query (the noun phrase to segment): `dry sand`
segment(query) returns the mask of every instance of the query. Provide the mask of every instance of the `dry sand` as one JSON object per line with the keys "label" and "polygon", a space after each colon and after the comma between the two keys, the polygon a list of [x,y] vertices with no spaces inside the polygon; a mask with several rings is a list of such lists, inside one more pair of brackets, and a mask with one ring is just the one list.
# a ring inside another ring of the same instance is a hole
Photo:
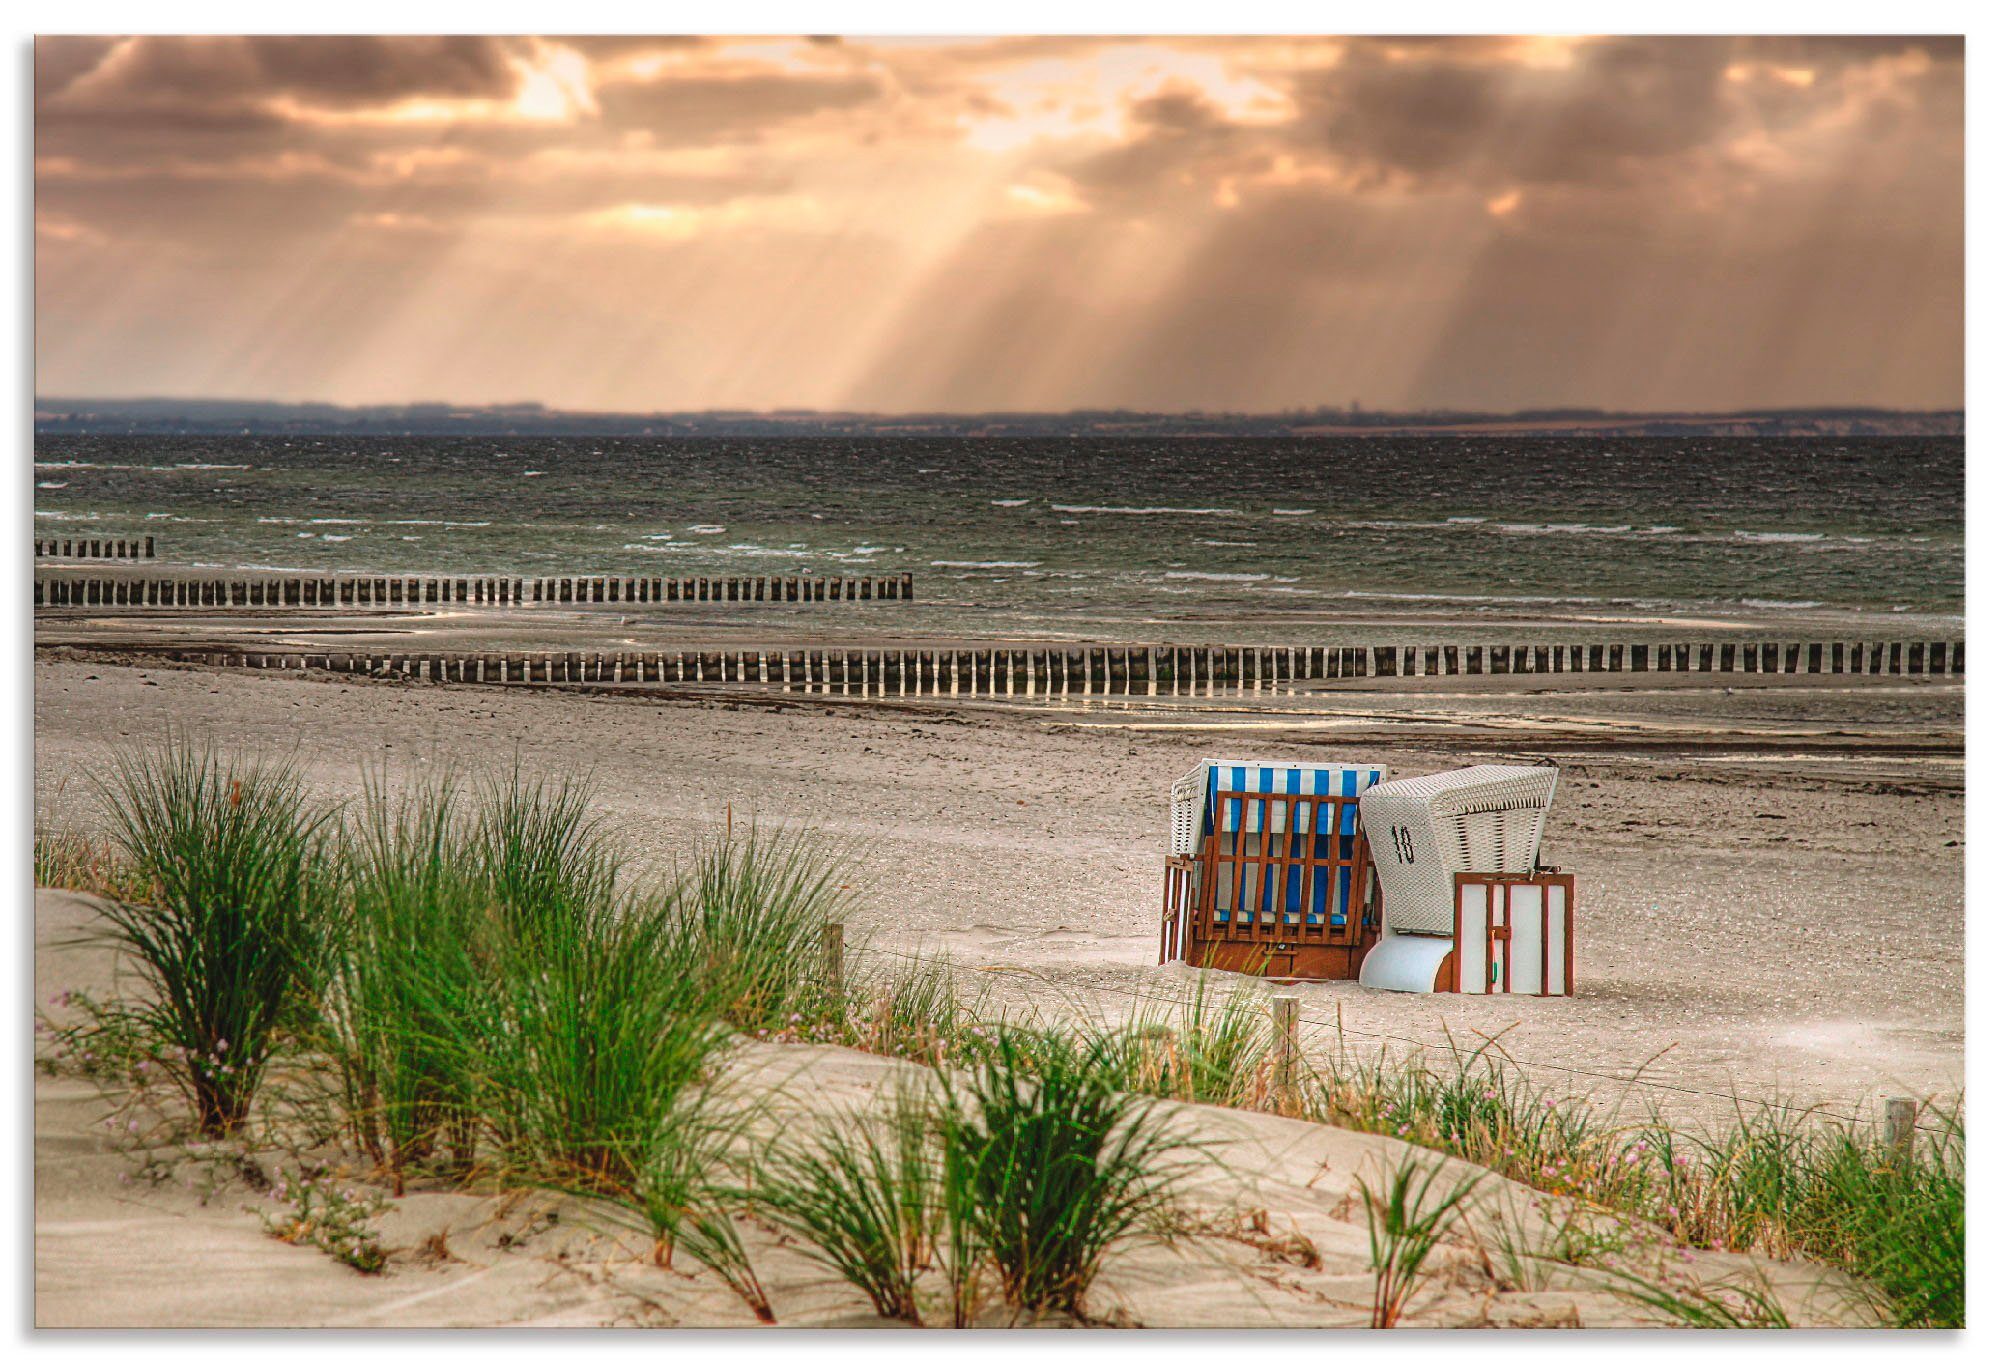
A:
{"label": "dry sand", "polygon": [[[247,1179],[240,1158],[202,1158],[157,1135],[150,1116],[133,1124],[93,1082],[39,1076],[36,1087],[35,1301],[38,1326],[744,1326],[755,1320],[719,1278],[684,1261],[666,1270],[652,1263],[649,1237],[581,1200],[531,1192],[489,1195],[414,1187],[370,1222],[390,1260],[384,1272],[365,1276],[316,1251],[271,1237],[257,1213],[277,1209],[255,1185],[297,1168],[297,1159],[265,1152]],[[1660,1324],[1603,1273],[1549,1263],[1527,1284],[1513,1281],[1499,1246],[1509,1234],[1534,1253],[1549,1253],[1566,1204],[1463,1164],[1383,1138],[1265,1114],[1169,1103],[1170,1122],[1205,1147],[1183,1184],[1180,1207],[1195,1235],[1171,1246],[1140,1241],[1116,1253],[1086,1305],[1097,1321],[1153,1327],[1365,1327],[1374,1284],[1361,1186],[1377,1187],[1406,1154],[1447,1165],[1439,1189],[1469,1177],[1482,1179],[1462,1228],[1437,1252],[1405,1322],[1418,1326],[1580,1327]],[[903,1084],[934,1082],[929,1072],[903,1062],[831,1047],[745,1044],[731,1062],[731,1087],[759,1112],[748,1139],[761,1143],[843,1113],[879,1107]],[[1798,1325],[1858,1324],[1849,1283],[1816,1266],[1670,1248],[1655,1228],[1637,1224],[1618,1230],[1628,1268],[1714,1289],[1750,1281],[1775,1294]],[[745,1243],[782,1326],[880,1325],[862,1295],[768,1228],[745,1222]],[[106,991],[114,968],[106,950],[69,945],[93,918],[88,898],[47,890],[36,895],[36,990],[44,999],[71,987]],[[993,1305],[981,1323],[1012,1323]],[[1617,1224],[1581,1214],[1603,1233]]]}
{"label": "dry sand", "polygon": [[[401,772],[522,762],[537,771],[590,771],[640,856],[663,860],[726,817],[813,826],[854,847],[860,936],[885,951],[944,950],[991,985],[997,1003],[1028,994],[1049,1005],[1172,991],[1193,973],[1155,965],[1167,787],[1201,755],[1384,761],[1400,776],[1491,758],[1556,756],[1564,770],[1543,858],[1579,874],[1578,996],[1570,1001],[1382,995],[1348,983],[1302,985],[1309,1040],[1338,1015],[1356,1045],[1386,1036],[1432,1042],[1494,1035],[1550,1084],[1609,1089],[1570,1070],[1621,1074],[1640,1064],[1663,1086],[1634,1094],[1687,1116],[1714,1116],[1723,1093],[1872,1108],[1881,1093],[1949,1093],[1963,1086],[1963,766],[1949,751],[1909,756],[1912,735],[1949,736],[1957,690],[1906,682],[1832,700],[1842,713],[1883,712],[1867,725],[1784,722],[1820,692],[1739,691],[1746,718],[1719,726],[1712,697],[1670,692],[1639,700],[1614,694],[1373,694],[1348,700],[1362,717],[1327,729],[1325,716],[1215,715],[732,700],[660,701],[494,688],[417,686],[44,660],[36,664],[37,810],[44,826],[88,821],[88,780],[118,743],[160,736],[169,719],[245,752],[296,752],[327,795],[356,794],[365,762]],[[1716,746],[1733,730],[1766,725],[1849,732],[1801,750]],[[1592,731],[1620,703],[1649,740],[1633,747]],[[1181,728],[1189,722],[1266,725],[1288,720],[1308,728]],[[1906,713],[1929,690],[1931,720]]]}
{"label": "dry sand", "polygon": [[[120,743],[157,737],[171,720],[244,752],[295,753],[327,796],[356,794],[365,762],[401,773],[522,763],[539,771],[590,771],[639,855],[663,861],[725,817],[814,826],[855,847],[858,935],[882,951],[944,950],[1000,1003],[1114,1009],[1183,987],[1194,972],[1155,966],[1166,786],[1202,755],[1385,761],[1401,776],[1503,755],[1558,758],[1564,773],[1544,857],[1577,872],[1582,916],[1574,1000],[1392,997],[1347,983],[1302,985],[1309,1049],[1329,1046],[1336,1017],[1356,1047],[1494,1036],[1542,1082],[1700,1123],[1724,1112],[1730,1094],[1828,1104],[1872,1117],[1881,1093],[1951,1094],[1963,1087],[1963,783],[1957,683],[1743,688],[1726,700],[1670,688],[1374,688],[1310,710],[1024,709],[560,694],[539,690],[401,685],[42,658],[35,664],[37,817],[44,828],[90,824],[88,781]],[[423,1193],[395,1213],[390,1243],[413,1247],[441,1226],[460,1262],[424,1267],[413,1249],[380,1281],[264,1237],[237,1192],[202,1205],[176,1182],[134,1193],[89,1086],[43,1078],[37,1088],[37,1310],[42,1323],[253,1323],[745,1322],[741,1306],[710,1282],[625,1261],[600,1239],[560,1259],[575,1225],[500,1249],[499,1205],[465,1196]],[[1120,1265],[1102,1310],[1154,1324],[1351,1323],[1364,1298],[1365,1237],[1343,1202],[1374,1140],[1263,1116],[1202,1115],[1259,1174],[1247,1204],[1296,1218],[1326,1261],[1321,1271],[1265,1262],[1254,1247],[1223,1240],[1187,1259],[1144,1250]],[[1613,1323],[1632,1311],[1600,1290],[1489,1298],[1468,1278],[1426,1307],[1430,1324],[1521,1310],[1524,1319]],[[771,1063],[812,1069],[778,1088],[852,1097],[886,1081],[891,1061],[788,1050]],[[781,1320],[861,1323],[859,1300],[780,1252]],[[98,969],[85,954],[45,950],[78,908],[68,896],[44,896],[38,911],[37,992],[42,998]],[[1643,1088],[1615,1079],[1645,1063]]]}

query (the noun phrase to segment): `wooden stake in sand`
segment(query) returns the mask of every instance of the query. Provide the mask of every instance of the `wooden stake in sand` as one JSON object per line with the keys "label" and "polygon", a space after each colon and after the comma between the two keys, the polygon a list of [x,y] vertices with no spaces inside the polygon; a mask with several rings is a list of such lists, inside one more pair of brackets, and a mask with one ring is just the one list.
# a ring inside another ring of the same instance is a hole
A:
{"label": "wooden stake in sand", "polygon": [[822,925],[823,976],[829,1001],[839,1008],[845,996],[844,981],[844,924],[838,921],[829,921]]}
{"label": "wooden stake in sand", "polygon": [[1916,1122],[1916,1102],[1913,1098],[1892,1096],[1885,1099],[1884,1110],[1884,1142],[1892,1149],[1900,1152],[1909,1150],[1913,1142]]}
{"label": "wooden stake in sand", "polygon": [[1298,1051],[1299,996],[1292,994],[1276,994],[1271,999],[1273,1029],[1274,1097],[1280,1106],[1288,1108],[1294,1104],[1296,1097],[1296,1062]]}

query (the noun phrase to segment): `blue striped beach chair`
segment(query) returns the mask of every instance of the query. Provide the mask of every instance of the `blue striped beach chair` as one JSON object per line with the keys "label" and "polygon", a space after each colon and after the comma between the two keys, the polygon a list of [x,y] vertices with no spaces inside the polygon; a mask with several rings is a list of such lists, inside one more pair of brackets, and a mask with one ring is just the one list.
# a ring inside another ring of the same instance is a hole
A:
{"label": "blue striped beach chair", "polygon": [[1368,893],[1368,856],[1358,813],[1358,797],[1384,777],[1382,765],[1228,761],[1211,758],[1174,784],[1160,959],[1241,969],[1298,966],[1298,974],[1348,979],[1359,965],[1360,907]]}

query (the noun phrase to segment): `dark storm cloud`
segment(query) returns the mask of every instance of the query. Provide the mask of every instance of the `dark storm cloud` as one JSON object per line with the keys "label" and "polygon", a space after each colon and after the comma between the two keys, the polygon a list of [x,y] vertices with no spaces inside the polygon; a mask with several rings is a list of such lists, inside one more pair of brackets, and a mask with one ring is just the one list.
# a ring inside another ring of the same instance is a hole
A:
{"label": "dark storm cloud", "polygon": [[[139,37],[103,50],[89,71],[73,75],[45,101],[52,114],[111,116],[240,104],[286,97],[313,104],[342,107],[418,97],[502,97],[512,89],[514,78],[502,39],[479,37],[312,37]],[[74,40],[58,40],[50,59],[60,61]]]}

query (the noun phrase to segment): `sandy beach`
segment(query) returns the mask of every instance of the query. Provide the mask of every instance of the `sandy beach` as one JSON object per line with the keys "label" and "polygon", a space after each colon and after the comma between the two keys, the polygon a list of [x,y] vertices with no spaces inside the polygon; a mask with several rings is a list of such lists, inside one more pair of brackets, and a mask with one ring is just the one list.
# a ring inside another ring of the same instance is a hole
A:
{"label": "sandy beach", "polygon": [[[1579,875],[1578,990],[1572,1001],[1384,995],[1345,982],[1300,985],[1308,1045],[1332,1045],[1337,1021],[1351,1046],[1473,1045],[1490,1036],[1545,1082],[1699,1121],[1722,1113],[1735,1095],[1874,1114],[1884,1093],[1953,1094],[1963,1085],[1962,685],[1943,679],[1885,679],[1881,685],[1672,688],[1472,688],[1453,678],[1350,691],[1331,701],[1240,710],[860,703],[741,694],[677,699],[490,687],[418,686],[44,658],[36,665],[36,804],[43,827],[88,826],[90,780],[118,744],[157,738],[171,721],[242,752],[295,753],[326,797],[355,795],[367,766],[398,774],[507,765],[590,776],[638,860],[663,864],[725,819],[815,828],[849,851],[860,906],[852,935],[880,952],[945,952],[996,1005],[1128,1009],[1136,995],[1178,993],[1194,972],[1155,965],[1167,785],[1204,755],[1387,762],[1394,777],[1486,760],[1554,758],[1564,773],[1542,855]],[[1643,1065],[1644,1088],[1619,1082]]]}
{"label": "sandy beach", "polygon": [[[43,1076],[36,1078],[35,1324],[45,1327],[751,1326],[754,1316],[720,1279],[688,1263],[656,1266],[646,1233],[582,1199],[522,1189],[496,1195],[417,1184],[395,1200],[356,1177],[342,1181],[354,1196],[380,1199],[369,1225],[388,1259],[382,1271],[367,1275],[267,1233],[257,1214],[272,1212],[269,1185],[300,1168],[301,1154],[204,1146],[163,1135],[150,1110],[126,1108],[89,1080]],[[1170,1245],[1140,1241],[1113,1255],[1088,1302],[1097,1323],[1163,1328],[1365,1327],[1374,1281],[1360,1184],[1378,1185],[1411,1148],[1394,1139],[1269,1114],[1171,1103],[1167,1120],[1204,1147],[1184,1179],[1178,1203],[1190,1236]],[[1499,1245],[1520,1242],[1549,1255],[1568,1220],[1546,1196],[1456,1160],[1445,1160],[1447,1179],[1481,1179],[1461,1231],[1435,1253],[1406,1323],[1439,1328],[1631,1327],[1663,1323],[1607,1273],[1550,1262],[1527,1285],[1510,1280]],[[760,1143],[881,1104],[905,1085],[934,1083],[930,1072],[903,1061],[832,1047],[746,1043],[732,1056],[727,1083],[756,1114],[745,1138]],[[1601,1226],[1646,1273],[1715,1289],[1754,1280],[1800,1325],[1857,1324],[1850,1284],[1831,1269],[1740,1254],[1676,1250],[1650,1226],[1617,1227],[1606,1217]],[[747,1224],[744,1238],[780,1326],[867,1327],[882,1325],[859,1294],[767,1225]],[[73,944],[95,913],[84,895],[37,893],[35,988],[45,998],[67,989],[107,990],[115,968],[107,951]],[[979,1315],[980,1325],[1022,1324],[994,1304]]]}

